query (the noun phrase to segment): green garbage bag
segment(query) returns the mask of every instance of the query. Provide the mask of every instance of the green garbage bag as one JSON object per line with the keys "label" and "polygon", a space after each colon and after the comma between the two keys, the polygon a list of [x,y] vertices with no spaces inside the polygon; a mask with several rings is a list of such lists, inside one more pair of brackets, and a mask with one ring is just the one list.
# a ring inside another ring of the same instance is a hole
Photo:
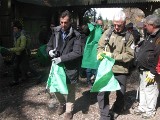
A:
{"label": "green garbage bag", "polygon": [[49,58],[47,54],[46,49],[47,45],[43,45],[41,46],[40,46],[37,52],[36,57],[40,64],[46,66],[44,65],[48,65],[50,62]]}
{"label": "green garbage bag", "polygon": [[91,92],[96,92],[109,91],[113,91],[120,90],[120,86],[117,80],[116,80],[112,71],[112,66],[114,65],[115,61],[115,60],[107,56],[103,55],[104,59],[100,62],[100,64],[98,68],[96,79],[91,89]]}
{"label": "green garbage bag", "polygon": [[8,54],[9,52],[7,48],[0,46],[0,53],[3,54]]}
{"label": "green garbage bag", "polygon": [[47,89],[51,90],[50,91],[50,93],[56,92],[60,92],[62,94],[68,94],[68,89],[66,83],[66,75],[64,70],[64,66],[63,64],[59,64],[57,65],[53,63],[55,62],[52,62],[52,63],[49,76],[47,82],[46,90]]}
{"label": "green garbage bag", "polygon": [[98,68],[99,62],[97,59],[97,50],[98,42],[102,34],[102,29],[100,25],[98,25],[88,24],[89,30],[90,30],[90,34],[87,39],[86,46],[85,44],[84,52],[83,56],[82,63],[81,67],[83,68],[87,68],[96,69]]}

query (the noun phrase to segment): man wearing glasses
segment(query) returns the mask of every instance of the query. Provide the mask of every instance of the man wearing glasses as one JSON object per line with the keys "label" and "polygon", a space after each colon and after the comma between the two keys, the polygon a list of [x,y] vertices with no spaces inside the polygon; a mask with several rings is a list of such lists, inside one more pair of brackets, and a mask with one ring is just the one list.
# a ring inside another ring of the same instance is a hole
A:
{"label": "man wearing glasses", "polygon": [[113,72],[115,77],[118,81],[120,85],[121,89],[116,91],[117,98],[113,105],[109,113],[109,96],[110,92],[109,91],[99,92],[97,97],[100,110],[100,120],[105,120],[116,119],[118,116],[122,111],[124,107],[124,96],[126,88],[126,84],[127,76],[129,72],[129,65],[130,61],[134,58],[134,39],[132,35],[129,36],[128,40],[125,39],[127,32],[126,27],[125,29],[126,20],[126,16],[124,12],[123,11],[119,11],[121,12],[116,13],[113,18],[113,31],[109,39],[108,37],[108,33],[109,35],[110,30],[106,30],[103,34],[99,41],[98,46],[98,53],[97,58],[98,60],[102,60],[104,58],[100,55],[103,53],[107,54],[106,55],[115,59],[115,63],[112,69]]}

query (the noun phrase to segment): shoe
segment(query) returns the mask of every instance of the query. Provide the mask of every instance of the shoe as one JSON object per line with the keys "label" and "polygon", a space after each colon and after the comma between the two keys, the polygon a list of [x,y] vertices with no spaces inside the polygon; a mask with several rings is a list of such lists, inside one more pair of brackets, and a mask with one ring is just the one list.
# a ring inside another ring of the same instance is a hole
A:
{"label": "shoe", "polygon": [[64,119],[67,120],[71,120],[73,117],[73,113],[71,112],[69,113],[65,113]]}
{"label": "shoe", "polygon": [[109,111],[109,115],[111,120],[116,120],[118,118],[119,114],[112,111],[114,110],[110,109]]}
{"label": "shoe", "polygon": [[137,109],[134,110],[134,114],[137,115],[143,115],[141,114],[146,113],[142,111],[137,108]]}
{"label": "shoe", "polygon": [[150,112],[142,114],[142,118],[146,119],[150,119],[154,117],[156,113],[154,112]]}
{"label": "shoe", "polygon": [[111,118],[111,120],[116,120],[118,118],[119,114],[115,113],[112,113]]}
{"label": "shoe", "polygon": [[62,115],[65,111],[66,107],[66,105],[59,105],[58,110],[57,108],[57,113],[58,115]]}

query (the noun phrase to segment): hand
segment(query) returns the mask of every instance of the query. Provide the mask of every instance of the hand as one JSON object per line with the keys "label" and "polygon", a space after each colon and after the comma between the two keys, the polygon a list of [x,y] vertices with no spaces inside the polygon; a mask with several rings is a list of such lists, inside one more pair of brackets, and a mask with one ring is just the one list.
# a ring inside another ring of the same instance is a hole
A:
{"label": "hand", "polygon": [[101,60],[100,61],[105,57],[101,56],[104,55],[111,57],[112,57],[112,53],[103,51],[104,52],[100,52],[97,56],[97,60]]}
{"label": "hand", "polygon": [[53,57],[52,62],[54,62],[54,64],[59,64],[61,62],[61,58],[59,56],[58,58],[54,58]]}
{"label": "hand", "polygon": [[145,80],[147,83],[153,83],[155,80],[154,81],[155,75],[150,72],[148,72]]}
{"label": "hand", "polygon": [[101,61],[103,58],[102,53],[103,55],[102,51],[101,53],[98,53],[97,57],[98,58],[96,59]]}
{"label": "hand", "polygon": [[112,53],[108,52],[104,52],[105,55],[109,57],[112,57]]}
{"label": "hand", "polygon": [[55,48],[54,50],[50,50],[49,53],[50,58],[51,57],[55,57]]}

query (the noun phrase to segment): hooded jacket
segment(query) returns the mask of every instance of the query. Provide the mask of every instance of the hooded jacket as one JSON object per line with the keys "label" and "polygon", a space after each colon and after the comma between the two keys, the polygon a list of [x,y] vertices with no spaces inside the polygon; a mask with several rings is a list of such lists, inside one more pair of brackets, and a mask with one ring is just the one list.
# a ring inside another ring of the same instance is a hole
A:
{"label": "hooded jacket", "polygon": [[80,33],[72,28],[71,26],[68,31],[67,30],[68,34],[63,41],[62,36],[62,31],[60,26],[54,28],[54,31],[47,45],[47,50],[48,54],[50,50],[56,49],[60,54],[61,62],[64,63],[66,75],[67,77],[67,84],[74,83],[78,80],[79,74],[80,62],[82,54],[82,48],[83,46],[81,40]]}

